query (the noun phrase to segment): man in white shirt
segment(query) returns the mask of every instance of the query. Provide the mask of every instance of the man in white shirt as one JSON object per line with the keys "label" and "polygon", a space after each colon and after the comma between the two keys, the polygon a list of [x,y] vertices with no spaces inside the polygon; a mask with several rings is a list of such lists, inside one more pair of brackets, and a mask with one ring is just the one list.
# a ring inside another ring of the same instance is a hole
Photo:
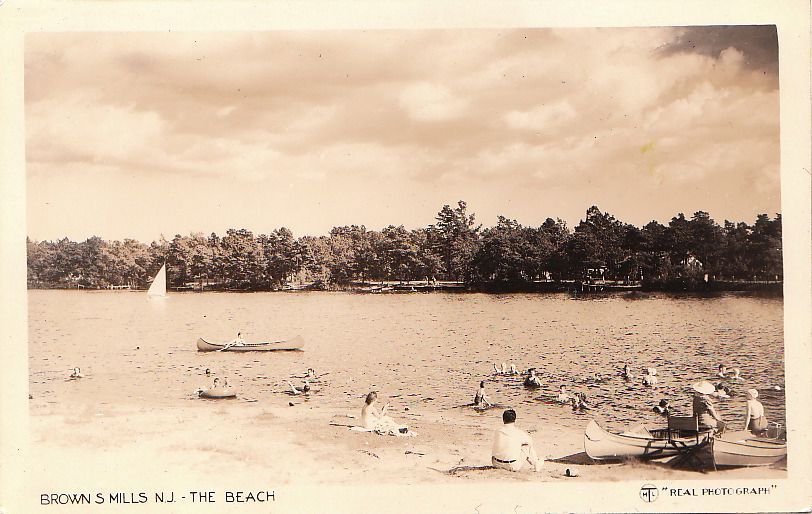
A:
{"label": "man in white shirt", "polygon": [[540,471],[544,461],[538,457],[533,441],[529,435],[515,426],[516,413],[512,408],[503,412],[503,421],[504,425],[495,432],[494,442],[492,450],[492,463],[494,467],[515,471],[520,471],[526,462],[530,464],[531,468],[535,471]]}

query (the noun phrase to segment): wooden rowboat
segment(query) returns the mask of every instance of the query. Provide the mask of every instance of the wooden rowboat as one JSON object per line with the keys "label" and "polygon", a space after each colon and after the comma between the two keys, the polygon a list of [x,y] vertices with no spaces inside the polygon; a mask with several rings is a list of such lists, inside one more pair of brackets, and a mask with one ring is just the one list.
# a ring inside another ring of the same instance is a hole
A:
{"label": "wooden rowboat", "polygon": [[667,428],[650,430],[643,429],[639,431],[618,434],[607,431],[592,418],[586,427],[584,437],[584,449],[588,456],[595,460],[616,460],[628,458],[651,459],[673,456],[687,451],[697,446],[708,442],[708,433],[681,434]]}
{"label": "wooden rowboat", "polygon": [[200,337],[197,341],[197,345],[198,351],[225,351],[236,352],[259,351],[291,351],[302,350],[304,345],[304,340],[300,335],[285,341],[270,342],[248,343],[241,345],[232,345],[228,343],[212,343]]}
{"label": "wooden rowboat", "polygon": [[787,448],[786,441],[779,439],[772,439],[757,437],[748,431],[738,431],[725,433],[713,439],[712,448],[714,462],[718,467],[729,466],[740,466],[744,467],[759,466],[767,466],[775,463],[785,458],[787,454]]}

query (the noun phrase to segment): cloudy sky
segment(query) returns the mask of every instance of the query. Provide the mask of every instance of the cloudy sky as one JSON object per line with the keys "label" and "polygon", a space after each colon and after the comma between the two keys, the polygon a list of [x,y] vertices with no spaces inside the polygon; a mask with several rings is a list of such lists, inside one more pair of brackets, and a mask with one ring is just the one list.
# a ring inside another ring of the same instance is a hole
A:
{"label": "cloudy sky", "polygon": [[247,228],[259,234],[286,225],[298,236],[326,234],[332,226],[360,223],[374,230],[392,224],[414,228],[429,225],[442,205],[464,199],[483,225],[493,225],[500,214],[537,227],[546,217],[561,217],[574,227],[591,204],[639,226],[653,219],[666,222],[678,212],[708,211],[720,223],[725,219],[752,222],[758,213],[780,213],[779,165],[778,44],[774,27],[710,27],[704,28],[556,29],[222,33],[36,33],[26,37],[25,78],[28,235],[34,239],[134,238],[146,242],[171,235]]}

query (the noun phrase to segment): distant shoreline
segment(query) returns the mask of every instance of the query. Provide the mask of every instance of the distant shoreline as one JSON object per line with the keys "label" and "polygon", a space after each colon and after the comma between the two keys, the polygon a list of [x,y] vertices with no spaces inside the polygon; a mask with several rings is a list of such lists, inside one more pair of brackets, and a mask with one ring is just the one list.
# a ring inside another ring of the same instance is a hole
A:
{"label": "distant shoreline", "polygon": [[[167,289],[173,293],[233,293],[284,292],[295,293],[319,291],[344,292],[358,294],[385,294],[440,293],[475,293],[498,294],[523,293],[572,293],[576,295],[610,294],[636,292],[699,293],[728,292],[759,292],[783,296],[783,281],[737,281],[728,280],[696,283],[651,284],[641,283],[626,284],[613,282],[591,283],[575,281],[545,281],[519,284],[499,283],[486,283],[475,287],[459,282],[427,283],[423,281],[403,282],[359,283],[343,286],[324,287],[317,283],[299,284],[287,287],[272,289],[233,289],[207,285],[201,289],[195,286]],[[146,289],[123,287],[104,288],[78,287],[34,287],[29,286],[27,290],[70,290],[146,292]]]}

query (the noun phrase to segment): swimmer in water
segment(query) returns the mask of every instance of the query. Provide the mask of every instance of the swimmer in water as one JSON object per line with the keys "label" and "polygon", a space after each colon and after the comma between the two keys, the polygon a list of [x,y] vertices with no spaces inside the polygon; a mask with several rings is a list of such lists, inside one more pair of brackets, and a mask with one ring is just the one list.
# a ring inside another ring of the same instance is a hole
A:
{"label": "swimmer in water", "polygon": [[732,372],[732,376],[728,377],[730,379],[728,380],[737,381],[743,381],[743,379],[740,375],[740,369],[738,368],[733,368]]}
{"label": "swimmer in water", "polygon": [[718,369],[718,374],[717,372],[718,377],[723,378],[727,378],[727,369],[725,365],[723,364],[719,364]]}
{"label": "swimmer in water", "polygon": [[576,393],[574,397],[570,399],[571,404],[573,412],[580,411],[588,410],[590,408],[587,402],[585,393],[580,392]]}
{"label": "swimmer in water", "polygon": [[214,378],[213,384],[212,388],[218,388],[220,384],[220,379],[218,378]]}
{"label": "swimmer in water", "polygon": [[474,400],[474,407],[481,407],[486,408],[491,406],[490,402],[485,394],[485,382],[481,380],[479,388],[475,395]]}
{"label": "swimmer in water", "polygon": [[557,401],[560,403],[569,403],[571,399],[570,395],[567,393],[565,384],[560,385]]}
{"label": "swimmer in water", "polygon": [[655,387],[657,386],[658,380],[656,376],[657,373],[655,368],[647,368],[646,373],[643,377],[642,382],[643,386]]}
{"label": "swimmer in water", "polygon": [[665,416],[670,416],[669,403],[667,399],[662,399],[657,406],[654,407],[653,410],[656,413]]}
{"label": "swimmer in water", "polygon": [[721,382],[715,386],[715,391],[712,395],[720,399],[725,399],[730,397],[730,389]]}
{"label": "swimmer in water", "polygon": [[628,380],[632,380],[633,377],[632,377],[629,365],[626,362],[623,367],[623,369],[621,373],[621,377],[628,381]]}
{"label": "swimmer in water", "polygon": [[541,383],[539,379],[535,373],[535,368],[530,368],[528,371],[529,375],[525,378],[524,382],[524,386],[530,388],[536,388],[541,387]]}
{"label": "swimmer in water", "polygon": [[70,376],[71,379],[74,379],[83,378],[83,375],[82,375],[79,367],[75,367],[72,372]]}
{"label": "swimmer in water", "polygon": [[206,376],[210,376],[211,374],[211,372],[209,368],[206,368],[205,373]]}

